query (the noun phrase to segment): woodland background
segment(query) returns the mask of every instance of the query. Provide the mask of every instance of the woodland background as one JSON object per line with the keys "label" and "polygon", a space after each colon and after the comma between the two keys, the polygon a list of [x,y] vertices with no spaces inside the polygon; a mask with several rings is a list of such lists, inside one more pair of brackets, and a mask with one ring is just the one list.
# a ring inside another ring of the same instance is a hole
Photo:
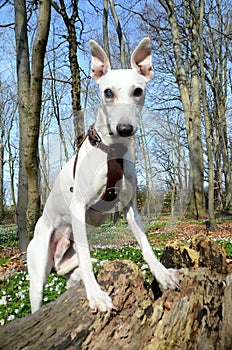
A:
{"label": "woodland background", "polygon": [[142,214],[154,218],[162,211],[177,219],[185,215],[196,219],[209,218],[210,230],[217,229],[215,215],[229,212],[231,208],[232,126],[231,109],[232,73],[232,0],[201,0],[109,1],[17,0],[1,0],[0,5],[0,50],[1,54],[0,75],[0,225],[13,217],[17,221],[21,251],[25,250],[55,177],[64,164],[75,152],[77,145],[94,119],[100,102],[97,87],[90,78],[90,53],[88,43],[89,39],[94,39],[102,45],[110,57],[112,68],[130,68],[130,56],[140,39],[146,36],[151,37],[154,72],[154,77],[147,87],[147,97],[140,129],[136,137],[138,186],[137,201]]}

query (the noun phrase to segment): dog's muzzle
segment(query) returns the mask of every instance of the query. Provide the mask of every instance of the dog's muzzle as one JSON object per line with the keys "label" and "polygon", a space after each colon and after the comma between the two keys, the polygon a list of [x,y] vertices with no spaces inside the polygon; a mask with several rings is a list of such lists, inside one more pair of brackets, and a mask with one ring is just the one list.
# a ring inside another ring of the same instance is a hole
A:
{"label": "dog's muzzle", "polygon": [[130,124],[125,124],[119,123],[116,128],[118,135],[122,137],[128,137],[133,135],[134,131],[133,126]]}

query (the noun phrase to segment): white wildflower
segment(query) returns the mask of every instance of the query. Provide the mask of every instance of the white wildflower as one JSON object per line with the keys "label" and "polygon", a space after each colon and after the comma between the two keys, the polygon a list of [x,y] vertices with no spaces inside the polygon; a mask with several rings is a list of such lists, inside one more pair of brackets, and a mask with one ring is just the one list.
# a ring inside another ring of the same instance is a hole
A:
{"label": "white wildflower", "polygon": [[148,269],[148,265],[147,264],[143,264],[141,267],[141,271],[142,270]]}
{"label": "white wildflower", "polygon": [[6,296],[2,296],[2,298],[0,300],[0,305],[5,305],[3,306],[7,305],[7,297]]}
{"label": "white wildflower", "polygon": [[15,316],[13,315],[9,315],[7,319],[9,321],[13,321],[15,318]]}

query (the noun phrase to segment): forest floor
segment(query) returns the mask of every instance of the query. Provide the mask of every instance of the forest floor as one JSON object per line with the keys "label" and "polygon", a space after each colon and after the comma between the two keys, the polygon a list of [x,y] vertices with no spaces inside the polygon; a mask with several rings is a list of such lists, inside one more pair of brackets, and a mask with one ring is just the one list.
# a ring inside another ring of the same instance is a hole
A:
{"label": "forest floor", "polygon": [[[192,237],[197,234],[201,234],[216,240],[223,245],[227,244],[227,255],[232,259],[232,216],[217,219],[218,231],[209,231],[207,228],[207,222],[203,221],[196,221],[184,219],[178,222],[167,221],[167,217],[161,217],[154,221],[144,222],[144,226],[148,237],[153,246],[161,249],[169,243],[175,241],[190,242]],[[99,247],[104,248],[112,248],[119,249],[126,246],[136,246],[137,243],[126,224],[122,221],[115,225],[111,223],[104,224],[99,228],[90,230],[88,238],[89,238],[90,247],[94,249]],[[0,226],[0,275],[12,270],[21,271],[26,269],[26,257],[25,253],[20,253],[17,240],[11,232],[11,238],[9,238],[9,246],[7,243],[6,237],[3,243],[1,239],[8,228],[16,232],[16,227],[12,225]]]}

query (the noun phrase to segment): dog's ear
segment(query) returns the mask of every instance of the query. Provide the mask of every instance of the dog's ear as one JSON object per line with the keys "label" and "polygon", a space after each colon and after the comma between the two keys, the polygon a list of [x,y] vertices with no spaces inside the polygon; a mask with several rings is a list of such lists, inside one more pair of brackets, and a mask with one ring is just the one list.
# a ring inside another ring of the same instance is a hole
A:
{"label": "dog's ear", "polygon": [[134,51],[131,57],[131,67],[136,69],[137,70],[139,74],[143,75],[145,77],[146,81],[148,81],[152,78],[154,71],[152,65],[151,46],[150,42],[150,38],[145,38],[141,40],[141,41]]}
{"label": "dog's ear", "polygon": [[102,76],[106,74],[109,69],[110,71],[110,65],[109,61],[105,52],[94,40],[90,40],[89,42],[92,55],[91,68],[92,72],[91,75],[93,79],[97,82]]}

